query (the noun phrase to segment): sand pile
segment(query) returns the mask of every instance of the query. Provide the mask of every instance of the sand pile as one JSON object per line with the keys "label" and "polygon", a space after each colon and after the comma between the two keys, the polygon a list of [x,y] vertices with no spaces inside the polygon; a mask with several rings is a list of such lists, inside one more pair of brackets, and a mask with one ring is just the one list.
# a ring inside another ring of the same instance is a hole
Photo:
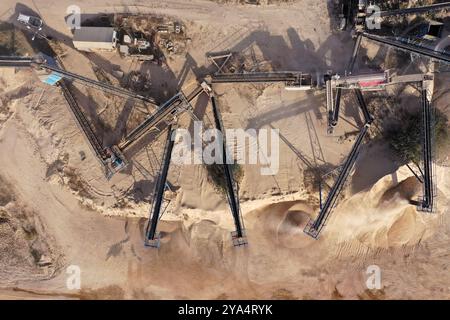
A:
{"label": "sand pile", "polygon": [[[392,248],[406,246],[413,246],[433,235],[435,228],[439,222],[441,211],[434,214],[418,212],[415,206],[411,201],[417,200],[421,193],[421,185],[406,167],[401,167],[399,170],[380,179],[376,184],[364,191],[351,195],[347,195],[345,200],[340,202],[333,212],[321,236],[319,241],[312,240],[302,232],[310,217],[315,217],[319,209],[305,200],[287,200],[287,197],[280,197],[277,202],[267,205],[258,205],[258,201],[249,201],[245,203],[244,219],[249,239],[253,246],[275,246],[280,250],[297,250],[312,246],[317,247],[339,245],[355,241],[354,245],[362,246],[369,250]],[[231,214],[226,210],[206,213],[192,208],[176,228],[171,227],[169,232],[162,232],[166,243],[171,244],[169,239],[173,239],[172,232],[181,233],[177,238],[182,239],[188,246],[197,247],[225,246],[229,240],[229,233],[233,228]],[[439,200],[445,203],[446,199],[441,197]],[[444,183],[443,188],[449,188]],[[437,171],[442,174],[442,170]]]}
{"label": "sand pile", "polygon": [[306,236],[303,232],[303,230],[312,215],[312,208],[306,204],[302,202],[297,202],[286,211],[283,218],[277,227],[277,242],[281,244],[284,248],[302,248],[306,242],[302,238]]}
{"label": "sand pile", "polygon": [[10,68],[0,68],[0,126],[10,118],[14,114],[18,100],[26,96],[32,91],[32,87],[29,81],[30,72],[20,72],[16,73],[14,69]]}
{"label": "sand pile", "polygon": [[418,212],[411,201],[417,201],[421,193],[421,185],[406,167],[401,167],[398,171],[381,179],[369,189],[349,197],[339,205],[330,219],[328,227],[324,236],[329,240],[334,239],[338,242],[357,241],[362,245],[372,249],[397,247],[407,245],[415,245],[432,234],[438,221],[439,213],[432,215]]}
{"label": "sand pile", "polygon": [[0,284],[4,285],[13,283],[17,281],[44,279],[51,278],[58,267],[59,260],[59,255],[55,252],[55,248],[48,240],[44,227],[39,219],[33,211],[23,206],[14,193],[13,187],[0,176],[0,280]]}

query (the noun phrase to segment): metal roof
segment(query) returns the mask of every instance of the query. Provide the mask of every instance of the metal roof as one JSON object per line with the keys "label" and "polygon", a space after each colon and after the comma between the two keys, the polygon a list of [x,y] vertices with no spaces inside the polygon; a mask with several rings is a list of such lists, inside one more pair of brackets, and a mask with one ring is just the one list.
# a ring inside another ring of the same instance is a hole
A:
{"label": "metal roof", "polygon": [[111,43],[113,36],[114,28],[110,27],[82,27],[79,29],[75,29],[73,40],[75,42],[106,42]]}

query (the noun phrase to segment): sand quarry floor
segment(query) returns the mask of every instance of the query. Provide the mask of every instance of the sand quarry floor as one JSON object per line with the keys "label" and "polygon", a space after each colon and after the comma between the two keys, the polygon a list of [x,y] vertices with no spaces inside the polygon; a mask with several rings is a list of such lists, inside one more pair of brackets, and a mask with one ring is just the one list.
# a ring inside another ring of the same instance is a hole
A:
{"label": "sand quarry floor", "polygon": [[[436,166],[438,205],[435,214],[419,213],[408,201],[420,195],[421,187],[407,168],[398,166],[387,145],[377,138],[364,144],[352,176],[320,239],[315,241],[302,233],[306,222],[318,212],[318,194],[307,175],[310,166],[331,170],[343,161],[351,148],[362,120],[351,94],[344,94],[342,118],[333,135],[326,135],[325,93],[320,91],[288,91],[278,85],[219,85],[215,87],[225,127],[234,128],[278,128],[280,132],[280,167],[276,175],[262,176],[258,165],[243,165],[244,176],[240,186],[241,206],[249,243],[247,247],[233,248],[230,237],[233,222],[225,199],[215,191],[202,165],[171,166],[168,179],[174,191],[165,193],[170,202],[159,226],[163,236],[159,251],[143,247],[143,235],[164,141],[162,137],[144,139],[127,153],[131,166],[108,182],[69,112],[59,89],[41,84],[32,70],[0,69],[0,76],[0,180],[0,263],[0,298],[43,298],[92,299],[98,298],[179,299],[409,299],[450,298],[450,219],[448,213],[450,191],[448,157]],[[191,39],[184,54],[168,56],[166,65],[145,70],[150,75],[154,96],[162,102],[180,86],[187,93],[193,88],[196,77],[204,76],[209,69],[205,53],[229,49],[238,52],[252,52],[261,65],[276,70],[300,70],[312,73],[329,69],[339,72],[345,68],[352,49],[350,33],[334,33],[327,2],[307,0],[278,5],[223,5],[208,1],[149,1],[138,5],[121,1],[86,0],[78,3],[85,14],[133,12],[167,15],[183,22]],[[94,65],[111,74],[117,71],[143,70],[141,66],[110,53],[82,55],[70,47],[71,34],[62,19],[72,1],[25,1],[21,4],[6,0],[0,6],[1,19],[6,20],[20,7],[39,12],[49,27],[48,34],[59,41],[64,64],[67,69],[95,79]],[[155,108],[133,103],[75,84],[74,90],[81,106],[106,146],[116,142]],[[392,51],[364,42],[357,68],[370,69],[367,59],[383,68]],[[448,74],[436,75],[433,104],[449,115]],[[375,94],[396,96],[403,105],[419,105],[417,93],[410,87],[402,87]],[[382,287],[379,291],[366,288],[367,267],[376,264],[382,269]],[[195,114],[210,127],[212,116],[207,97],[201,96],[194,102]],[[68,290],[66,267],[77,265],[81,271],[81,290]],[[402,72],[427,72],[431,66],[419,59],[415,64],[404,64]],[[193,123],[184,115],[179,122],[191,131]]]}

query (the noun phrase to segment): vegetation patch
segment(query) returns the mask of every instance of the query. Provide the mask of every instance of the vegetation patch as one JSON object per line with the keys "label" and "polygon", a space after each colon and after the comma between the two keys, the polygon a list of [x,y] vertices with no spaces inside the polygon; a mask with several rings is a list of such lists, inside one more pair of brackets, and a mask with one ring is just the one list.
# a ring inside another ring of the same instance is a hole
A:
{"label": "vegetation patch", "polygon": [[[384,135],[391,148],[403,164],[411,162],[418,164],[422,161],[423,128],[422,123],[422,113],[420,109],[411,113],[406,111],[400,112],[396,126],[391,126],[385,130]],[[442,148],[450,142],[450,137],[448,127],[448,117],[439,110],[435,110],[435,113],[432,122],[433,148],[438,156]]]}
{"label": "vegetation patch", "polygon": [[[223,195],[227,195],[227,190],[225,174],[224,169],[222,164],[213,164],[209,165],[205,165],[206,169],[208,173],[208,181],[213,184],[216,191],[217,192]],[[234,181],[238,184],[240,183],[244,175],[244,172],[240,164],[234,163],[230,165],[234,179]]]}

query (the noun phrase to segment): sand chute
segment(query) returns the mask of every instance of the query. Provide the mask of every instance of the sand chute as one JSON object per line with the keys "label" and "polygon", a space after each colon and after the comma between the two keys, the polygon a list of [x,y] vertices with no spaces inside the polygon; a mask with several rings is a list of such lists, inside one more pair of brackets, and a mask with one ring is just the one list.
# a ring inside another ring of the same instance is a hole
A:
{"label": "sand chute", "polygon": [[277,229],[277,240],[280,245],[286,248],[296,249],[297,248],[301,248],[309,245],[309,241],[305,241],[303,230],[309,220],[311,216],[312,209],[308,206],[303,203],[296,203],[285,212],[283,218],[279,223]]}

